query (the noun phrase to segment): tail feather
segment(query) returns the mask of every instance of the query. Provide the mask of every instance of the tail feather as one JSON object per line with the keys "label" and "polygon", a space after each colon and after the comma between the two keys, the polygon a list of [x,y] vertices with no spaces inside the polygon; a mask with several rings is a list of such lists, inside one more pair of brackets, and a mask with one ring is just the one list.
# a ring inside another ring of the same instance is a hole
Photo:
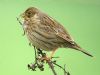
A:
{"label": "tail feather", "polygon": [[82,52],[83,53],[91,57],[93,57],[93,55],[92,55],[83,49],[76,43],[74,42],[75,43],[71,44],[70,48],[72,48]]}
{"label": "tail feather", "polygon": [[91,57],[93,57],[93,55],[91,55],[91,54],[87,52],[82,50],[81,52],[82,52],[87,55]]}

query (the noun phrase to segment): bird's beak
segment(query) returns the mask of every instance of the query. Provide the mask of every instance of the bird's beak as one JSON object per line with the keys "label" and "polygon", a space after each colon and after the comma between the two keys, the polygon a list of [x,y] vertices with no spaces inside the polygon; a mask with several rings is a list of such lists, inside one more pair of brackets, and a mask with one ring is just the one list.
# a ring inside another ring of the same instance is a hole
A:
{"label": "bird's beak", "polygon": [[26,13],[22,13],[21,15],[20,13],[20,17],[25,20],[28,20],[28,17],[24,14]]}
{"label": "bird's beak", "polygon": [[21,14],[20,15],[21,18],[25,18],[25,13],[23,13]]}

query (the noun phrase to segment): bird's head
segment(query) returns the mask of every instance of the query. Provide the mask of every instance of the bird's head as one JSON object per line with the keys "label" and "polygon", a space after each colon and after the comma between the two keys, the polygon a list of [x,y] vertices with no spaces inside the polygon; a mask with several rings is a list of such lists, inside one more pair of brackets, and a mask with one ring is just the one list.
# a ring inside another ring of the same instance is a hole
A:
{"label": "bird's head", "polygon": [[34,7],[31,7],[26,10],[25,11],[22,15],[21,13],[21,18],[22,16],[25,20],[25,18],[30,18],[34,16],[38,11],[38,9]]}

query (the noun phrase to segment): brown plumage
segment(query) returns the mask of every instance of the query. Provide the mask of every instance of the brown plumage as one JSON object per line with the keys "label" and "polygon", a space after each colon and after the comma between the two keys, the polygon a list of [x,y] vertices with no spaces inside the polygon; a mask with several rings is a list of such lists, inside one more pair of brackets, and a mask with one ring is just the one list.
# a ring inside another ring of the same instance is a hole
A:
{"label": "brown plumage", "polygon": [[56,49],[61,47],[66,48],[71,48],[82,52],[92,57],[92,55],[88,53],[84,50],[78,45],[77,44],[71,37],[69,34],[62,25],[52,18],[46,14],[42,12],[36,8],[35,7],[31,7],[27,9],[22,15],[23,19],[24,17],[23,29],[24,29],[27,36],[31,44],[32,43],[36,48],[48,51],[53,51],[53,53]]}

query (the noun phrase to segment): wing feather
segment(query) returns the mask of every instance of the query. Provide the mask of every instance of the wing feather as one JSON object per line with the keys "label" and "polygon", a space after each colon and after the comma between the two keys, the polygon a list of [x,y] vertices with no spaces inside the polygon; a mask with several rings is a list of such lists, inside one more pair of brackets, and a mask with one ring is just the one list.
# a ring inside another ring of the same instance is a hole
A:
{"label": "wing feather", "polygon": [[43,25],[50,27],[51,30],[52,28],[53,33],[57,36],[63,39],[72,44],[74,43],[74,41],[69,34],[67,30],[65,30],[65,28],[59,23],[55,20],[49,16],[41,12],[42,13],[38,13],[39,17],[40,20]]}

